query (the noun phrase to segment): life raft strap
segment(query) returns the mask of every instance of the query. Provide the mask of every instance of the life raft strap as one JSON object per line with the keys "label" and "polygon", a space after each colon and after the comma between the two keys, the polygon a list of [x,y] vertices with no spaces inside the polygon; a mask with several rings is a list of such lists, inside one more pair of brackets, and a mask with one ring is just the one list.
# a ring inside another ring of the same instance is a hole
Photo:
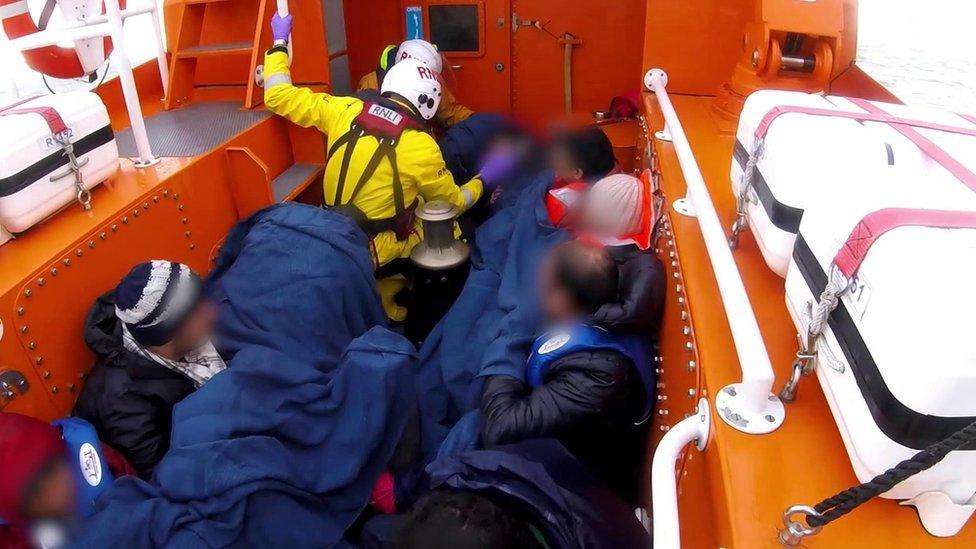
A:
{"label": "life raft strap", "polygon": [[976,229],[976,212],[970,211],[935,210],[907,208],[886,208],[868,214],[855,226],[847,240],[835,257],[834,262],[845,277],[850,278],[856,274],[873,244],[885,233],[896,228],[908,226],[915,226],[950,229]]}
{"label": "life raft strap", "polygon": [[38,96],[33,96],[16,102],[0,109],[0,116],[32,114],[39,114],[45,121],[53,135],[57,135],[62,133],[67,130],[67,126],[60,115],[54,108],[49,106],[25,107],[20,106],[38,98]]}
{"label": "life raft strap", "polygon": [[976,175],[964,165],[936,144],[921,134],[917,129],[926,129],[976,137],[976,128],[969,128],[894,116],[875,104],[861,98],[845,98],[866,112],[855,112],[786,105],[774,107],[763,118],[755,131],[755,139],[757,143],[762,141],[767,134],[772,123],[779,117],[785,114],[805,114],[809,115],[851,119],[863,122],[877,122],[889,125],[913,143],[924,153],[937,162],[971,190],[976,191]]}

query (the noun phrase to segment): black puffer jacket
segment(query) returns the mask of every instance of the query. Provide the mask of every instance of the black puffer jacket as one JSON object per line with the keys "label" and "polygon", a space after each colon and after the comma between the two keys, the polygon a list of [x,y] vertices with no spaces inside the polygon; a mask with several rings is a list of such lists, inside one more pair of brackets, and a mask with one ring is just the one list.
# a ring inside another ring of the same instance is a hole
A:
{"label": "black puffer jacket", "polygon": [[[544,385],[534,391],[522,380],[507,376],[491,376],[486,381],[481,402],[483,415],[482,442],[487,446],[518,442],[528,438],[555,437],[630,503],[636,503],[638,496],[636,478],[642,462],[646,439],[646,425],[633,425],[643,412],[646,395],[642,381],[630,358],[614,351],[601,350],[574,353],[554,362],[547,372]],[[632,248],[612,250],[621,270],[621,288],[618,303],[605,306],[592,319],[612,331],[641,332],[656,341],[663,310],[665,279],[663,266],[655,256]]]}
{"label": "black puffer jacket", "polygon": [[121,452],[142,477],[147,477],[168,449],[172,424],[173,406],[195,390],[192,380],[123,348],[121,325],[114,313],[114,292],[110,292],[97,299],[87,315],[84,335],[88,345],[97,356],[97,360],[76,403],[72,414],[88,421],[94,425],[101,439]]}
{"label": "black puffer jacket", "polygon": [[663,264],[653,252],[639,250],[635,245],[608,247],[610,254],[618,265],[620,277],[619,282],[619,293],[617,302],[603,306],[593,317],[594,321],[611,331],[628,331],[646,334],[656,343],[660,328],[665,301],[666,283],[666,274]]}

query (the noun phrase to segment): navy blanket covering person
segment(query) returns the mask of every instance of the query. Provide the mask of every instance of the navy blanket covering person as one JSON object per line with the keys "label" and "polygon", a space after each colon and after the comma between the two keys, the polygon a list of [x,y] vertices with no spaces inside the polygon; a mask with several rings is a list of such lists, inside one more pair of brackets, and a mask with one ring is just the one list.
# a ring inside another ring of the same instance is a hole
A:
{"label": "navy blanket covering person", "polygon": [[97,503],[97,511],[77,544],[81,547],[330,547],[343,545],[342,535],[368,502],[378,476],[386,468],[416,400],[412,380],[416,354],[408,340],[383,328],[385,317],[375,290],[365,236],[344,217],[311,207],[291,204],[262,210],[231,233],[209,287],[223,299],[222,313],[232,313],[222,326],[222,340],[235,353],[227,369],[175,408],[171,449],[156,468],[152,480],[120,479]]}
{"label": "navy blanket covering person", "polygon": [[302,353],[320,367],[333,367],[350,340],[376,325],[385,325],[386,319],[375,289],[372,263],[365,234],[344,216],[303,204],[287,203],[268,207],[238,224],[226,238],[217,262],[207,281],[206,292],[221,306],[216,340],[222,354],[231,357],[244,346],[257,344],[291,354]]}
{"label": "navy blanket covering person", "polygon": [[[429,464],[421,481],[409,499],[416,501],[429,491],[446,489],[475,493],[489,498],[527,518],[546,540],[548,547],[558,548],[637,549],[650,547],[649,537],[631,509],[593,476],[588,470],[554,439],[533,439],[514,444],[438,458]],[[387,515],[370,520],[364,531],[362,547],[369,549],[389,549],[406,520],[405,515]]]}
{"label": "navy blanket covering person", "polygon": [[568,239],[568,235],[551,224],[543,200],[552,180],[552,173],[542,172],[525,182],[506,186],[496,212],[477,230],[472,258],[472,269],[465,287],[455,304],[430,334],[421,349],[417,381],[421,410],[424,449],[429,453],[436,453],[452,428],[466,414],[471,414],[458,425],[451,442],[452,448],[473,448],[477,433],[477,414],[481,393],[481,377],[497,373],[524,376],[526,359],[540,323],[535,284],[538,265],[548,249]]}

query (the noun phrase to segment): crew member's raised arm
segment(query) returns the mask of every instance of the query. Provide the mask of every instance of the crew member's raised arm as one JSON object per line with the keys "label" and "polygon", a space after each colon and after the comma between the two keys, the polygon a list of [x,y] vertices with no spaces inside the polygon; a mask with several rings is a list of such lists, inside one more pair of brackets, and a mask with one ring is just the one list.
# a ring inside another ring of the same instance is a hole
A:
{"label": "crew member's raised arm", "polygon": [[325,133],[329,109],[325,108],[334,97],[326,93],[318,93],[306,88],[293,86],[290,72],[287,42],[292,27],[292,15],[281,17],[276,13],[272,19],[272,28],[275,44],[266,54],[264,68],[264,101],[268,110],[289,120],[303,127],[315,127]]}

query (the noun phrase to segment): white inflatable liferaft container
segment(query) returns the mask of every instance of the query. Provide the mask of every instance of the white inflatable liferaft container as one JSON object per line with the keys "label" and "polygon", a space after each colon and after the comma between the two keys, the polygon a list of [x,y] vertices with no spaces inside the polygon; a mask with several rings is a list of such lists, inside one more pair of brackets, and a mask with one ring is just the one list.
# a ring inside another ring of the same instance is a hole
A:
{"label": "white inflatable liferaft container", "polygon": [[0,221],[0,225],[12,234],[22,232],[69,204],[77,201],[80,190],[61,141],[66,140],[71,143],[80,168],[82,187],[88,191],[112,176],[118,168],[118,151],[106,108],[98,96],[89,92],[71,92],[19,100],[0,107]]}
{"label": "white inflatable liferaft container", "polygon": [[[830,96],[773,90],[761,90],[750,95],[744,105],[739,122],[730,173],[733,192],[738,198],[746,186],[746,200],[742,202],[746,221],[768,266],[780,276],[785,276],[790,260],[797,231],[809,198],[826,192],[843,193],[846,189],[834,189],[835,183],[842,182],[846,186],[856,185],[870,175],[887,166],[896,166],[928,175],[934,163],[909,139],[887,122],[877,121],[885,116],[972,130],[976,136],[976,121],[947,111],[911,107]],[[958,153],[960,158],[966,158],[962,153],[976,137],[962,134],[943,133],[932,138],[951,154]],[[747,183],[744,178],[750,158],[755,158],[755,168]],[[867,112],[863,104],[875,106],[883,111],[883,115]]]}
{"label": "white inflatable liferaft container", "polygon": [[[922,165],[901,170],[896,151],[894,165],[882,167],[868,179],[836,186],[845,192],[826,193],[807,201],[786,279],[787,306],[800,334],[807,334],[828,280],[846,289],[815,344],[815,370],[859,481],[865,482],[976,421],[976,348],[973,344],[973,313],[976,309],[976,191],[943,168],[926,176]],[[882,496],[916,506],[925,529],[937,536],[954,536],[976,511],[976,444],[950,453],[941,463],[898,484]],[[972,140],[969,159],[976,159],[976,140]],[[924,130],[930,141],[946,138]]]}

